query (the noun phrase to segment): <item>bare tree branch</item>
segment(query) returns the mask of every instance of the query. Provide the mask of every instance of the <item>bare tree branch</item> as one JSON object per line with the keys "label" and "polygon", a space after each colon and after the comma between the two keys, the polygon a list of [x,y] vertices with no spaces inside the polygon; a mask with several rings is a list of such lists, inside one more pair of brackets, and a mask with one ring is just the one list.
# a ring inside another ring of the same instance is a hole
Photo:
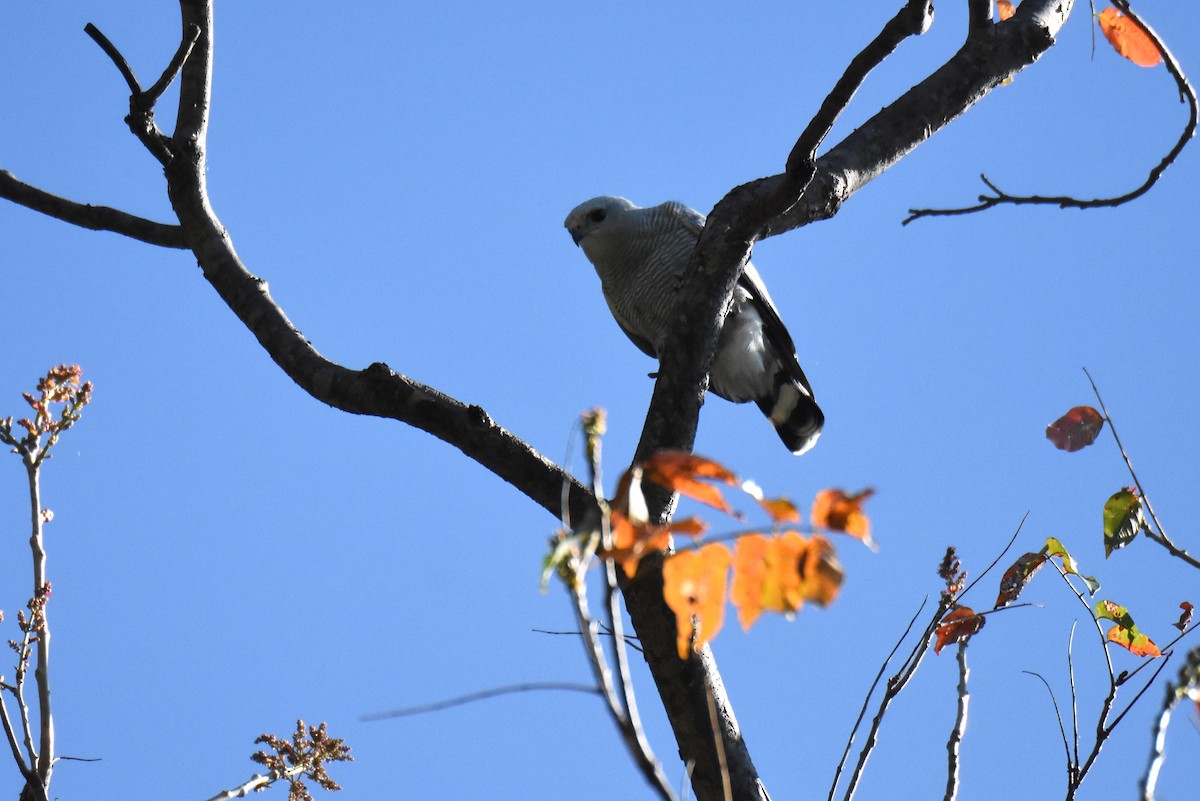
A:
{"label": "bare tree branch", "polygon": [[601,689],[594,685],[563,682],[526,682],[496,687],[430,703],[394,709],[389,711],[365,714],[359,718],[363,721],[374,721],[419,715],[439,711],[506,695],[545,691],[565,691],[596,695],[602,694]]}
{"label": "bare tree branch", "polygon": [[855,721],[834,774],[834,778],[828,794],[828,801],[833,801],[839,783],[857,732],[862,723],[871,700],[889,664],[911,631],[913,626],[923,610],[928,600],[927,597],[922,603],[889,653],[882,663],[864,697],[862,706]]}
{"label": "bare tree branch", "polygon": [[1001,205],[1055,205],[1061,208],[1075,208],[1082,209],[1118,206],[1139,198],[1151,189],[1174,162],[1195,133],[1198,119],[1198,106],[1196,92],[1165,43],[1129,6],[1127,0],[1112,0],[1114,4],[1139,28],[1147,34],[1161,54],[1168,70],[1175,81],[1180,94],[1180,101],[1188,105],[1188,120],[1171,150],[1149,172],[1142,184],[1119,196],[1085,199],[1068,196],[1015,196],[1002,191],[984,175],[979,176],[993,194],[979,196],[979,203],[973,206],[950,209],[909,209],[909,216],[901,222],[905,225],[922,217],[962,215],[979,212]]}
{"label": "bare tree branch", "polygon": [[[817,161],[817,173],[800,202],[768,223],[759,238],[775,236],[816,221],[831,218],[852,195],[975,104],[996,87],[1036,61],[1050,47],[1073,9],[1074,0],[1024,0],[1011,20],[990,27],[985,35],[972,35],[946,63],[854,131]],[[778,176],[763,181],[778,181]]]}
{"label": "bare tree branch", "polygon": [[185,248],[182,230],[176,225],[165,224],[138,217],[110,207],[78,203],[50,193],[21,181],[8,171],[0,169],[0,196],[17,204],[46,215],[89,230],[114,232],[149,244],[172,248]]}

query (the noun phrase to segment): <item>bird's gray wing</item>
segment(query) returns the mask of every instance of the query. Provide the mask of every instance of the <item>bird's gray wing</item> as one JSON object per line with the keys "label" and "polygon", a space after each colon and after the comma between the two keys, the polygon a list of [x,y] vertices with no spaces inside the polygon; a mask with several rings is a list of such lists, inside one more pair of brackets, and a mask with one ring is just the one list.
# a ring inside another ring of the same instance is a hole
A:
{"label": "bird's gray wing", "polygon": [[698,239],[705,225],[706,217],[690,207],[676,201],[667,201],[661,206],[669,211],[686,228],[693,233]]}

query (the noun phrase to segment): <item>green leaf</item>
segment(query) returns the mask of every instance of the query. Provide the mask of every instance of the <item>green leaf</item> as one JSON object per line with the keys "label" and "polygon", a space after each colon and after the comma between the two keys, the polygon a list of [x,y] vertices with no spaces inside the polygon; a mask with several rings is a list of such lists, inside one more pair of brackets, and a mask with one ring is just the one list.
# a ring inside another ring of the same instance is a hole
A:
{"label": "green leaf", "polygon": [[1046,541],[1047,554],[1051,557],[1060,557],[1063,569],[1066,573],[1077,575],[1085,582],[1090,596],[1094,596],[1100,588],[1100,583],[1095,577],[1083,575],[1078,569],[1078,565],[1058,539],[1050,536]]}
{"label": "green leaf", "polygon": [[1128,545],[1145,525],[1141,500],[1127,487],[1112,495],[1104,505],[1103,513],[1105,554],[1107,558],[1113,551]]}

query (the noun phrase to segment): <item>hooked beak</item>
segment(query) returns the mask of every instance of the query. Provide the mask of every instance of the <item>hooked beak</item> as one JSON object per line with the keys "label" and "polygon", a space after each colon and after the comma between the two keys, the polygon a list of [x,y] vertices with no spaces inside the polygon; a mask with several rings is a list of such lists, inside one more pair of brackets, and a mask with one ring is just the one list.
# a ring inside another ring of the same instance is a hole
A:
{"label": "hooked beak", "polygon": [[576,228],[570,228],[568,230],[572,239],[574,243],[578,246],[584,235],[582,231]]}

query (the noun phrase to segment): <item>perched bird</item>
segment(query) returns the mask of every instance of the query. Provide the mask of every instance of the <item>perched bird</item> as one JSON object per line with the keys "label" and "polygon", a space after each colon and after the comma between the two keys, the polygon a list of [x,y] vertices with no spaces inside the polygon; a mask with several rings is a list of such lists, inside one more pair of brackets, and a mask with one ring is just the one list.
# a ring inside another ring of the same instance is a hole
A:
{"label": "perched bird", "polygon": [[[644,352],[655,358],[668,332],[676,289],[706,221],[703,215],[673,200],[651,208],[640,208],[625,198],[602,196],[584,202],[571,211],[563,224],[598,272],[609,309],[626,335]],[[739,279],[723,325],[710,375],[710,390],[719,396],[737,403],[755,401],[790,451],[799,456],[815,444],[825,420],[796,356],[794,344],[755,268],[748,263]]]}

